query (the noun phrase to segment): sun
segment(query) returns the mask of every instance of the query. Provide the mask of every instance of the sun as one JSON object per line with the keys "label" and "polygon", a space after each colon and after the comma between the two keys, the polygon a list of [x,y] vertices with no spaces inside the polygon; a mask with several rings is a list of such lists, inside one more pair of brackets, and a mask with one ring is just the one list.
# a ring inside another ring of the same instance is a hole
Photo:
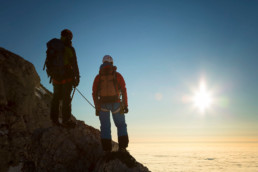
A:
{"label": "sun", "polygon": [[213,87],[211,88],[207,86],[206,82],[207,81],[203,78],[202,77],[198,85],[199,86],[190,86],[190,94],[185,94],[183,95],[181,100],[182,102],[187,104],[191,104],[191,110],[197,111],[201,114],[213,113],[218,103],[219,98],[217,96],[217,92],[218,92],[217,88]]}
{"label": "sun", "polygon": [[198,108],[201,112],[205,112],[208,108],[209,109],[212,103],[212,97],[211,93],[207,90],[206,85],[204,81],[201,81],[199,88],[199,89],[194,92],[193,100],[194,104],[194,106]]}

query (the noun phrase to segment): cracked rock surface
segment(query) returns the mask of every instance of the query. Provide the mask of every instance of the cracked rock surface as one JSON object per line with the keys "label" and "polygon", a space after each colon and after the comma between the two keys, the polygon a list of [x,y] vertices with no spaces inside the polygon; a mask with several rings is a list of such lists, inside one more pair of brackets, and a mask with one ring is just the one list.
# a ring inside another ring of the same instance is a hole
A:
{"label": "cracked rock surface", "polygon": [[[82,121],[77,120],[73,117],[77,124],[75,128],[69,129],[52,125],[49,116],[52,93],[47,90],[44,86],[40,84],[40,79],[33,65],[21,57],[10,52],[0,47],[0,171],[23,171],[27,172],[42,171],[42,172],[49,171],[80,171],[85,172],[90,171],[103,172],[116,171],[141,172],[150,171],[145,167],[136,161],[129,153],[113,152],[107,155],[101,150],[100,135],[100,131],[86,124]],[[117,143],[113,142],[113,150],[117,150]]]}

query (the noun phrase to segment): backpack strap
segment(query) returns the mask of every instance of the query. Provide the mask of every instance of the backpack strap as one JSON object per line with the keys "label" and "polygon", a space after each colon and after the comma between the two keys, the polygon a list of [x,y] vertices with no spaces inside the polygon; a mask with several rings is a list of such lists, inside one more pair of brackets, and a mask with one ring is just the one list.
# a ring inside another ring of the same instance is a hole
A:
{"label": "backpack strap", "polygon": [[[116,70],[113,71],[114,79],[115,80],[113,80],[115,88],[119,89],[118,90],[118,91],[121,90],[121,87],[117,80],[117,75]],[[117,91],[117,96],[119,96],[119,94]]]}

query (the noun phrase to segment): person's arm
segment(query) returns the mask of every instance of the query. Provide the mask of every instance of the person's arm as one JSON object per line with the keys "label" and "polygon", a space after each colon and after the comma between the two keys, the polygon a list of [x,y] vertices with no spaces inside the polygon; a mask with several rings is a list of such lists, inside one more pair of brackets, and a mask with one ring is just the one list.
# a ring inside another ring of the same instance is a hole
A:
{"label": "person's arm", "polygon": [[96,109],[97,111],[100,106],[98,98],[98,91],[99,79],[99,75],[97,75],[94,80],[92,90],[92,95],[93,99]]}
{"label": "person's arm", "polygon": [[80,78],[79,70],[78,66],[76,53],[74,48],[72,47],[74,58],[73,59],[72,66],[74,74],[75,80],[75,85],[77,86],[79,84]]}
{"label": "person's arm", "polygon": [[128,107],[128,102],[127,93],[126,84],[124,80],[124,79],[121,74],[117,72],[117,79],[119,86],[120,84],[122,94],[123,102],[125,107]]}

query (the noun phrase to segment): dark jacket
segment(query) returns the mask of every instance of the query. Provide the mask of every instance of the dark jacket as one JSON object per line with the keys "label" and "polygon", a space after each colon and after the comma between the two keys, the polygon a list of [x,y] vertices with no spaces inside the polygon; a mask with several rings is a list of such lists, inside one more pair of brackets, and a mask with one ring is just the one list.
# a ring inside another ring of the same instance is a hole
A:
{"label": "dark jacket", "polygon": [[[54,38],[47,43],[48,47],[54,47],[54,48],[48,48],[47,53],[47,59],[51,59],[52,54],[53,55],[56,55],[56,53],[60,53],[63,58],[64,68],[62,74],[57,76],[51,74],[51,72],[54,73],[59,69],[55,68],[51,69],[51,64],[48,68],[48,60],[46,63],[47,67],[50,72],[49,72],[54,84],[63,84],[74,81],[75,78],[79,78],[79,70],[75,50],[71,44],[71,42],[65,42],[62,40]],[[53,50],[51,49],[56,49],[58,50]],[[55,47],[55,46],[58,47],[56,48]],[[54,51],[59,51],[57,52]]]}

